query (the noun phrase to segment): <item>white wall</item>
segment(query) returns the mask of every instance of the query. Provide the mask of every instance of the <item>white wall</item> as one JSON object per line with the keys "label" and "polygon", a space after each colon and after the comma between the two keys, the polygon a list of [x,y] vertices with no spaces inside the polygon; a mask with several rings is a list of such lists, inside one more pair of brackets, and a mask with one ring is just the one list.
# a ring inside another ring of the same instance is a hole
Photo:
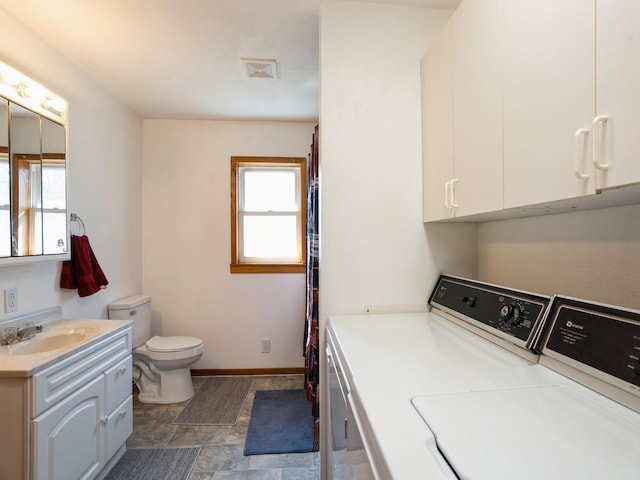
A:
{"label": "white wall", "polygon": [[322,2],[320,13],[321,96],[320,101],[321,243],[320,282],[320,312],[323,322],[329,314],[362,313],[366,305],[397,304],[423,304],[440,271],[468,275],[475,275],[476,228],[472,225],[422,225],[422,198],[420,60],[451,11],[353,2]]}
{"label": "white wall", "polygon": [[[0,8],[0,21],[4,41],[0,43],[0,60],[11,65],[69,101],[69,211],[80,215],[85,222],[92,247],[110,283],[107,290],[81,300],[74,291],[59,289],[59,262],[46,262],[0,268],[0,294],[5,288],[17,287],[19,311],[8,315],[0,307],[0,321],[52,306],[62,305],[65,317],[105,318],[107,303],[142,288],[141,253],[141,195],[140,190],[142,166],[142,122],[139,118],[108,95],[74,66],[6,12]],[[77,232],[76,225],[72,224],[73,232]]]}
{"label": "white wall", "polygon": [[556,293],[640,309],[640,205],[629,206],[528,218],[484,223],[479,225],[479,254],[478,273],[481,280],[550,295]]}
{"label": "white wall", "polygon": [[[189,335],[201,338],[204,344],[204,356],[193,367],[197,369],[285,368],[303,366],[302,347],[305,309],[306,283],[305,274],[230,274],[230,156],[283,156],[308,157],[315,123],[144,120],[143,278],[144,291],[152,296],[154,326],[157,333],[165,335]],[[261,338],[271,338],[271,354],[261,354]]]}
{"label": "white wall", "polygon": [[[422,174],[420,61],[434,37],[450,15],[449,11],[354,2],[322,1],[320,11],[320,178],[321,183],[320,340],[322,348],[327,317],[332,314],[363,313],[364,306],[388,304],[400,305],[425,304],[440,271],[474,277],[476,270],[477,227],[473,225],[424,225],[422,219]],[[327,442],[325,429],[321,429],[321,476],[327,477]],[[326,418],[326,401],[321,401],[321,417]],[[325,378],[324,361],[321,361],[321,378]]]}

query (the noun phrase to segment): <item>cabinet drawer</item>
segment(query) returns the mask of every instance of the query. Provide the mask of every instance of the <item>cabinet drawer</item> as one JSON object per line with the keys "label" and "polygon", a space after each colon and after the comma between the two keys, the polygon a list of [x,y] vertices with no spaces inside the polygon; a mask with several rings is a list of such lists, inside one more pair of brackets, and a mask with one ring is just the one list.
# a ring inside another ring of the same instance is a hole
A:
{"label": "cabinet drawer", "polygon": [[106,412],[110,412],[114,409],[125,399],[132,394],[132,358],[130,354],[112,367],[105,372],[105,376],[106,380],[105,384]]}
{"label": "cabinet drawer", "polygon": [[50,367],[37,373],[31,378],[33,407],[32,417],[36,416],[70,395],[92,379],[99,375],[101,376],[109,368],[131,354],[131,328],[125,328],[95,343],[79,349]]}
{"label": "cabinet drawer", "polygon": [[132,419],[133,415],[132,409],[133,405],[131,392],[127,399],[114,409],[107,417],[106,430],[105,453],[105,458],[110,459],[126,441],[133,431],[133,423]]}

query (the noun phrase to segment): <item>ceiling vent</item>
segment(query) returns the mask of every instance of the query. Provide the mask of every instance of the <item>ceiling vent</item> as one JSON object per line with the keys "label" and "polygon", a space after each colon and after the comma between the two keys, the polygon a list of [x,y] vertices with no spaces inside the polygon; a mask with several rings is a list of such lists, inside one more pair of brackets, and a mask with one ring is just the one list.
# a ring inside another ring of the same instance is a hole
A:
{"label": "ceiling vent", "polygon": [[248,78],[256,78],[275,79],[277,78],[276,61],[271,59],[260,59],[240,58],[244,67],[244,70]]}

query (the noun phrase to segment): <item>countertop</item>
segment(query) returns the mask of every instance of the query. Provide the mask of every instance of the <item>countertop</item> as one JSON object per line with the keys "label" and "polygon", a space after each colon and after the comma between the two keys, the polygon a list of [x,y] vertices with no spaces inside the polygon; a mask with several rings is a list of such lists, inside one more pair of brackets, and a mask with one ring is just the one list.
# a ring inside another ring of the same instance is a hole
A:
{"label": "countertop", "polygon": [[32,340],[43,338],[63,332],[67,334],[72,333],[81,333],[85,338],[79,342],[69,346],[38,353],[25,354],[19,355],[10,353],[16,349],[27,344],[30,340],[16,344],[0,347],[0,377],[29,377],[53,364],[71,355],[79,349],[96,343],[128,327],[133,322],[126,320],[84,319],[62,320],[45,324],[42,333],[38,333]]}
{"label": "countertop", "polygon": [[428,360],[425,349],[428,326],[427,318],[430,313],[408,314],[347,316],[332,316],[329,320],[329,329],[340,355],[347,363],[342,365],[347,372],[348,381],[363,406],[364,414],[375,436],[375,441],[384,457],[383,461],[393,479],[406,479],[423,478],[436,479],[455,478],[447,465],[442,465],[439,459],[432,455],[430,449],[435,447],[435,441],[411,402],[412,397],[423,393],[421,365]]}
{"label": "countertop", "polygon": [[[461,328],[433,313],[331,316],[328,325],[328,334],[337,348],[349,381],[364,411],[359,413],[366,418],[390,476],[397,480],[422,478],[437,479],[453,479],[457,478],[438,453],[433,436],[411,402],[413,398],[428,394],[470,390],[503,385],[511,381],[520,382],[524,376],[537,383],[537,371],[530,368],[530,363]],[[488,362],[493,368],[486,369],[474,363],[478,358],[486,367]]]}

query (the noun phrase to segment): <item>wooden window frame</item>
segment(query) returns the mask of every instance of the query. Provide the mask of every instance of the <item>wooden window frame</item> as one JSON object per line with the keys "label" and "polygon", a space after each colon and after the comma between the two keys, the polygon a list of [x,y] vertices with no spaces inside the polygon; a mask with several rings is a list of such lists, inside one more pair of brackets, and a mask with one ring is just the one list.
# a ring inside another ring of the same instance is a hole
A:
{"label": "wooden window frame", "polygon": [[[306,241],[307,227],[306,223],[307,197],[307,185],[306,158],[302,157],[249,157],[231,156],[231,179],[231,254],[230,273],[306,273]],[[238,228],[239,213],[238,206],[238,173],[240,168],[245,166],[252,167],[276,167],[295,166],[300,169],[300,221],[301,261],[294,263],[251,263],[239,261]]]}

